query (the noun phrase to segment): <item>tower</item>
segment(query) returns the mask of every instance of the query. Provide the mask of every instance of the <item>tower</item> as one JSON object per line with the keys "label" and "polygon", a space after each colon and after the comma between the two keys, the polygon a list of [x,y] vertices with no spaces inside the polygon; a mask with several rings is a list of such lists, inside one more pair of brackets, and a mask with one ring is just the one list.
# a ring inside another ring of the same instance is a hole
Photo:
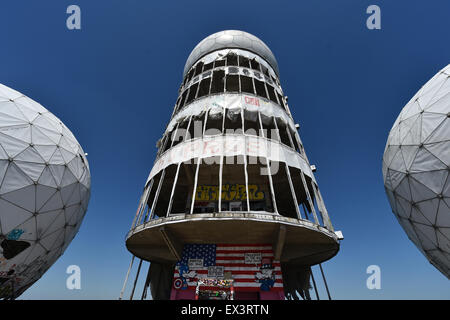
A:
{"label": "tower", "polygon": [[148,178],[131,228],[126,237],[126,247],[134,255],[126,279],[136,256],[140,260],[132,297],[143,261],[150,262],[142,298],[146,298],[148,286],[154,299],[205,299],[209,298],[256,299],[273,299],[296,298],[296,292],[305,298],[309,298],[310,267],[332,258],[339,250],[339,233],[335,233],[313,174],[314,168],[309,162],[280,84],[278,64],[271,50],[258,38],[245,32],[229,30],[210,35],[198,44],[187,59],[177,101],[165,132],[157,144],[158,150],[155,162]]}

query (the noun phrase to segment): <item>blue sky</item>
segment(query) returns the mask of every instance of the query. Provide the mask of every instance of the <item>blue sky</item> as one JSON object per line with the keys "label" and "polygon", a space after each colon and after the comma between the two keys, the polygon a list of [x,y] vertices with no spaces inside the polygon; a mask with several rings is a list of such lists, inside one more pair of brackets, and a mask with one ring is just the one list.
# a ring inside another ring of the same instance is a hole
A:
{"label": "blue sky", "polygon": [[[294,118],[301,125],[300,132],[310,162],[318,167],[316,177],[335,228],[343,231],[345,237],[338,256],[323,265],[333,297],[337,299],[450,299],[450,282],[435,269],[408,239],[393,215],[384,192],[381,170],[382,156],[388,133],[401,109],[422,85],[449,62],[450,43],[448,39],[450,3],[446,0],[428,1],[366,1],[362,0],[320,1],[146,1],[142,0],[120,1],[30,1],[18,0],[0,3],[0,38],[0,82],[21,92],[44,105],[70,128],[88,154],[92,177],[92,193],[89,208],[80,231],[65,253],[41,279],[20,298],[27,299],[116,299],[119,295],[131,256],[125,248],[124,237],[131,224],[142,189],[155,157],[155,143],[160,138],[172,112],[186,59],[195,45],[209,34],[226,29],[240,29],[257,35],[272,49],[279,63],[282,87],[287,95]],[[71,31],[66,28],[66,8],[72,4],[80,5],[82,30]],[[66,268],[73,264],[81,266],[81,290],[66,290]],[[366,8],[373,3],[381,7],[381,30],[368,30]],[[373,263],[381,267],[381,290],[368,290],[366,268]],[[323,285],[319,279],[320,294],[325,297]],[[315,268],[316,281],[320,274]]]}

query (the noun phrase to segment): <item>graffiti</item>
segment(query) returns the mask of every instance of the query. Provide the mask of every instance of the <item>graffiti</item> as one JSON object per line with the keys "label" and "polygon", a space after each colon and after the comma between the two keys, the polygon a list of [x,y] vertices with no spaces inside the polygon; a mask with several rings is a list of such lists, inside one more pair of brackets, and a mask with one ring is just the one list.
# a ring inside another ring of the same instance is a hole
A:
{"label": "graffiti", "polygon": [[[224,184],[222,187],[222,200],[227,201],[247,200],[247,194],[245,184]],[[199,185],[196,190],[195,199],[197,201],[218,201],[219,186]],[[259,185],[248,185],[249,195],[249,200],[253,201],[258,200],[264,200],[264,192],[259,190]]]}
{"label": "graffiti", "polygon": [[19,292],[23,292],[27,288],[35,281],[40,277],[36,275],[36,271],[44,272],[48,269],[48,265],[46,261],[42,258],[38,258],[30,264],[21,263],[17,264],[13,264],[8,267],[8,262],[11,263],[12,262],[5,259],[0,258],[0,267],[2,263],[6,267],[4,271],[0,271],[0,299],[12,296],[12,287],[15,295]]}
{"label": "graffiti", "polygon": [[0,276],[1,278],[5,278],[10,279],[12,275],[13,276],[15,272],[14,268],[17,266],[15,264],[11,266],[8,271],[2,271],[0,272]]}
{"label": "graffiti", "polygon": [[[186,290],[188,287],[188,280],[190,280],[195,277],[196,277],[197,273],[194,271],[189,270],[189,266],[183,264],[179,266],[179,276],[182,282],[181,287],[182,290]],[[174,285],[176,287],[178,286],[175,282]]]}
{"label": "graffiti", "polygon": [[229,279],[218,279],[204,278],[198,280],[198,284],[208,286],[231,287],[233,284],[233,280]]}
{"label": "graffiti", "polygon": [[259,99],[254,97],[252,97],[245,96],[244,95],[245,103],[257,106],[260,106],[259,101]]}
{"label": "graffiti", "polygon": [[12,295],[12,288],[17,288],[21,283],[23,279],[22,277],[17,275],[16,270],[15,271],[16,266],[14,263],[9,269],[8,271],[0,271],[0,298],[4,298]]}
{"label": "graffiti", "polygon": [[25,231],[21,229],[14,229],[8,233],[6,237],[9,240],[18,240]]}
{"label": "graffiti", "polygon": [[256,281],[260,283],[261,284],[260,289],[263,291],[270,291],[270,289],[274,286],[275,282],[275,278],[274,269],[272,265],[272,261],[269,259],[263,259],[262,261],[262,265],[259,272],[255,274]]}

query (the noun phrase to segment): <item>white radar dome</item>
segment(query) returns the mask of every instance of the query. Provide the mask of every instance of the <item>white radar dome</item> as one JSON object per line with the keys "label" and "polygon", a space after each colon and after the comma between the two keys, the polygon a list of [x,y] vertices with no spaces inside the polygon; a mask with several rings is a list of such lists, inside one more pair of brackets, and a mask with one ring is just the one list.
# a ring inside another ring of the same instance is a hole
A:
{"label": "white radar dome", "polygon": [[439,72],[420,89],[401,111],[390,132],[383,157],[383,175],[386,192],[394,214],[410,239],[436,268],[442,272],[446,277],[450,278],[450,132],[450,64]]}
{"label": "white radar dome", "polygon": [[46,271],[63,253],[79,229],[87,208],[90,196],[90,175],[88,162],[81,147],[69,129],[56,117],[41,105],[20,93],[0,84],[0,298],[16,298],[43,275]]}

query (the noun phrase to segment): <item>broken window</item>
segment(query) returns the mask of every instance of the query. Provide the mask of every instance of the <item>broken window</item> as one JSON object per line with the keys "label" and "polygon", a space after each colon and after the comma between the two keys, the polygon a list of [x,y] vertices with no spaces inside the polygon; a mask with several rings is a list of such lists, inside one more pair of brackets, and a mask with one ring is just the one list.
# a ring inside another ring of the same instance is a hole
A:
{"label": "broken window", "polygon": [[199,167],[196,189],[194,195],[195,196],[193,213],[209,213],[218,212],[219,190],[219,180],[220,158],[219,156],[212,157],[203,159]]}
{"label": "broken window", "polygon": [[254,94],[252,78],[245,76],[240,75],[241,88],[241,92],[249,93]]}
{"label": "broken window", "polygon": [[226,78],[226,91],[229,92],[239,92],[239,76],[237,75],[227,75]]}
{"label": "broken window", "polygon": [[196,69],[192,68],[191,69],[188,74],[187,77],[187,82],[189,82],[192,78],[194,74],[195,70]]}
{"label": "broken window", "polygon": [[201,62],[198,62],[195,68],[195,72],[194,76],[196,76],[200,74],[201,72],[202,74],[203,66],[203,62],[199,61]]}
{"label": "broken window", "polygon": [[280,141],[280,139],[277,128],[275,125],[274,118],[272,117],[267,116],[261,113],[260,116],[261,116],[261,120],[263,127],[263,131],[266,138],[274,140]]}
{"label": "broken window", "polygon": [[189,164],[181,163],[178,172],[178,177],[175,188],[173,196],[171,201],[172,201],[170,213],[173,214],[178,214],[189,213],[191,204],[188,199],[189,199],[188,195],[191,194],[192,196],[194,182],[194,178],[196,166]]}
{"label": "broken window", "polygon": [[227,59],[227,66],[238,66],[238,57],[235,53],[231,52],[229,53],[228,53],[226,57]]}
{"label": "broken window", "polygon": [[187,129],[189,122],[189,118],[186,118],[180,123],[177,130],[173,132],[175,133],[174,134],[172,138],[173,142],[172,147],[173,147],[182,142],[183,142],[186,136]]}
{"label": "broken window", "polygon": [[274,83],[279,84],[277,80],[274,76],[270,75],[271,78]]}
{"label": "broken window", "polygon": [[205,136],[208,135],[217,135],[222,133],[223,117],[223,109],[221,108],[219,109],[210,109],[208,116],[208,120],[206,124]]}
{"label": "broken window", "polygon": [[251,112],[247,110],[244,110],[244,126],[245,134],[259,136],[260,132],[259,120],[257,112]]}
{"label": "broken window", "polygon": [[179,108],[180,110],[180,104],[179,106],[181,99],[181,95],[180,95],[177,100],[175,104],[175,113],[178,112]]}
{"label": "broken window", "polygon": [[297,168],[291,167],[287,167],[289,168],[292,181],[299,208],[301,214],[303,219],[307,219],[314,223],[314,218],[312,214],[312,209],[307,197],[306,188],[307,187],[310,194],[312,198],[313,206],[314,204],[314,194],[312,188],[311,182],[311,178],[306,175],[304,175],[306,186],[305,186],[301,177],[301,170]]}
{"label": "broken window", "polygon": [[222,177],[222,211],[247,211],[247,200],[244,159],[243,156],[230,156],[224,157],[224,161]]}
{"label": "broken window", "polygon": [[210,63],[204,65],[203,71],[207,71],[212,69],[214,64],[214,61]]}
{"label": "broken window", "polygon": [[184,105],[186,98],[187,95],[189,90],[185,90],[182,95],[181,100],[179,105],[179,109],[181,109]]}
{"label": "broken window", "polygon": [[239,66],[241,67],[250,68],[250,63],[249,59],[243,56],[239,56]]}
{"label": "broken window", "polygon": [[283,109],[287,111],[287,109],[283,100],[282,96],[277,92],[278,99],[280,104],[283,108]]}
{"label": "broken window", "polygon": [[249,193],[250,211],[259,211],[274,212],[269,176],[266,174],[260,174],[267,171],[267,165],[265,159],[261,158],[251,157],[247,157],[247,163],[248,185]]}
{"label": "broken window", "polygon": [[205,78],[207,79],[203,79],[200,83],[199,91],[198,94],[198,98],[202,97],[209,94],[209,91],[211,82],[211,78]]}
{"label": "broken window", "polygon": [[226,60],[224,59],[218,59],[220,60],[216,60],[215,63],[214,68],[221,67],[225,66]]}
{"label": "broken window", "polygon": [[[159,145],[159,149],[157,155],[158,156],[160,156],[164,151],[166,142],[168,138],[168,135],[164,135],[160,140],[161,141]],[[158,148],[158,143],[157,146]]]}
{"label": "broken window", "polygon": [[173,164],[163,170],[165,171],[160,190],[156,196],[155,201],[156,201],[155,206],[154,213],[159,217],[165,217],[167,213],[170,197],[175,176],[177,168],[177,165]]}
{"label": "broken window", "polygon": [[225,134],[231,134],[235,133],[238,134],[242,134],[242,123],[241,110],[239,109],[227,109],[226,112],[225,124],[224,126],[225,130]]}
{"label": "broken window", "polygon": [[259,62],[257,62],[255,58],[250,61],[251,65],[251,68],[255,70],[259,70],[258,71],[260,70],[260,66]]}
{"label": "broken window", "polygon": [[171,146],[173,142],[173,140],[172,140],[178,127],[178,125],[174,127],[174,129],[167,134],[165,141],[164,149],[163,149],[162,153],[166,152]]}
{"label": "broken window", "polygon": [[[151,186],[152,186],[147,202],[148,209],[151,210],[156,194],[157,189],[162,176],[162,172],[164,171],[160,171],[159,173],[154,176],[152,180],[154,182],[150,182]],[[151,213],[152,219],[153,218],[155,218],[160,217],[157,214]],[[145,215],[143,218],[143,222],[145,222],[147,221],[147,217]],[[151,214],[150,213],[146,213],[149,214]]]}
{"label": "broken window", "polygon": [[294,146],[294,149],[298,152],[300,152],[300,150],[297,140],[295,136],[295,132],[289,127],[291,126],[288,126],[289,133],[291,137],[292,142]]}
{"label": "broken window", "polygon": [[263,97],[267,99],[267,95],[264,82],[260,81],[256,79],[254,79],[255,86],[256,92],[257,95]]}
{"label": "broken window", "polygon": [[275,93],[274,89],[271,85],[267,84],[266,83],[268,93],[269,95],[269,99],[274,102],[278,104],[278,103]]}
{"label": "broken window", "polygon": [[261,64],[262,73],[267,76],[269,76],[269,73],[268,68]]}
{"label": "broken window", "polygon": [[287,131],[288,130],[287,127],[286,123],[279,118],[276,118],[276,119],[278,130],[279,135],[282,143],[287,146],[292,148],[293,147]]}
{"label": "broken window", "polygon": [[189,94],[187,99],[186,104],[188,104],[194,100],[196,96],[198,85],[198,83],[195,83],[195,84],[191,86],[189,90]]}
{"label": "broken window", "polygon": [[224,83],[225,71],[223,70],[215,70],[213,73],[212,79],[211,90],[211,94],[216,93],[220,93],[224,92]]}
{"label": "broken window", "polygon": [[[290,187],[286,170],[286,164],[283,162],[278,162],[276,163],[272,162],[271,171],[274,190],[277,208],[279,214],[286,217],[297,218],[297,213],[293,199],[294,199]],[[277,171],[272,169],[277,168]]]}
{"label": "broken window", "polygon": [[204,112],[198,115],[192,116],[190,124],[188,130],[188,136],[191,140],[192,139],[198,138],[203,136],[204,121],[205,117],[205,113]]}

